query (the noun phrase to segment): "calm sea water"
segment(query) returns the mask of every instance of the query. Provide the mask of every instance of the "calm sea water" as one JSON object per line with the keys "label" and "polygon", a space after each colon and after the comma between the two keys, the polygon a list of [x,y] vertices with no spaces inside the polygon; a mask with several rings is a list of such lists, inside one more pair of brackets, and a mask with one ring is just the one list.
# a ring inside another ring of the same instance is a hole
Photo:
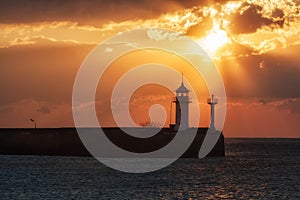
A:
{"label": "calm sea water", "polygon": [[144,174],[134,174],[122,173],[111,169],[101,164],[93,158],[71,157],[25,156],[12,156],[0,155],[0,199],[190,199],[300,199],[300,139],[226,139],[226,158],[181,159],[168,167],[155,172]]}

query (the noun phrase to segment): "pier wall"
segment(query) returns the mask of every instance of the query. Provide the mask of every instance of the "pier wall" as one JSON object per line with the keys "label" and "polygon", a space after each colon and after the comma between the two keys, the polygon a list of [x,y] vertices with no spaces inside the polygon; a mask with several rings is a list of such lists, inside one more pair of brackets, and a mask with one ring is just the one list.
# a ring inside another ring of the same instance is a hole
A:
{"label": "pier wall", "polygon": [[[55,128],[19,129],[13,129],[9,128],[5,129],[1,128],[0,131],[0,154],[19,155],[25,155],[74,156],[91,156],[82,143],[75,128]],[[118,128],[103,128],[106,135],[113,143],[126,150],[138,153],[150,152],[159,149],[169,143],[175,136],[175,134],[172,129],[166,128],[162,129],[158,134],[148,138],[138,138],[125,134]],[[191,145],[182,156],[185,158],[197,158],[198,154],[207,131],[207,128],[199,128],[196,136]],[[218,141],[208,156],[225,156],[224,136],[221,134]]]}

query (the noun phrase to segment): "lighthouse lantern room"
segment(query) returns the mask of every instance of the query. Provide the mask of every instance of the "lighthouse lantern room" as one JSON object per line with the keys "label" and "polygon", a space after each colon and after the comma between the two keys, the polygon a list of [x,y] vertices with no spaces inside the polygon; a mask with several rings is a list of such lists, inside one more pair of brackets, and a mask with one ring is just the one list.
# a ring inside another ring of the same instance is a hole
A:
{"label": "lighthouse lantern room", "polygon": [[189,103],[191,103],[190,99],[189,98],[189,90],[184,86],[183,79],[183,74],[182,76],[182,82],[180,86],[175,92],[176,92],[176,96],[174,102],[176,105],[176,123],[174,129],[177,130],[184,130],[188,128],[189,126]]}

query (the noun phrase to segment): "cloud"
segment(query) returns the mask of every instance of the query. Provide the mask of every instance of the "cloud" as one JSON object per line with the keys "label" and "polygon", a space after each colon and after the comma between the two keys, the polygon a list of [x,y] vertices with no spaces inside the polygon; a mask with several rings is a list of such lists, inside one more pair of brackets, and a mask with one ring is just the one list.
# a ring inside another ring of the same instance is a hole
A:
{"label": "cloud", "polygon": [[300,116],[300,99],[298,98],[290,98],[292,99],[287,99],[282,101],[277,104],[277,109],[282,110],[289,110],[290,112],[294,114],[299,114]]}
{"label": "cloud", "polygon": [[278,9],[276,9],[273,13],[274,18],[265,17],[263,14],[263,7],[253,4],[244,3],[240,8],[237,13],[234,14],[230,17],[232,18],[230,24],[229,28],[234,34],[238,34],[251,33],[255,32],[260,28],[264,26],[267,26],[283,28],[284,22],[284,17],[283,19],[284,14],[282,10]]}
{"label": "cloud", "polygon": [[280,9],[276,8],[272,13],[272,15],[273,19],[278,20],[283,20],[284,16],[284,11]]}
{"label": "cloud", "polygon": [[50,108],[46,106],[42,106],[35,111],[45,114],[50,114],[51,112]]}
{"label": "cloud", "polygon": [[[47,38],[43,36],[30,37],[26,36],[23,38],[16,38],[13,40],[8,42],[8,44],[2,44],[8,46],[2,46],[2,48],[6,48],[16,46],[23,46],[34,47],[32,46],[38,47],[36,46],[43,47],[47,47],[62,46],[66,47],[67,46],[78,45],[79,43],[78,41],[72,40],[57,41],[56,39],[52,38]],[[81,43],[81,45],[83,44],[85,43]],[[1,49],[1,45],[0,47]]]}
{"label": "cloud", "polygon": [[[33,99],[22,99],[17,101],[8,103],[4,105],[0,105],[0,127],[32,127],[32,122],[28,119],[34,119],[38,127],[67,127],[74,126],[72,115],[71,104],[63,103],[56,103],[48,101],[40,101]],[[52,108],[52,110],[49,109]]]}
{"label": "cloud", "polygon": [[59,21],[72,21],[78,22],[81,24],[88,24],[98,26],[100,26],[109,21],[119,22],[139,18],[144,19],[157,17],[161,14],[195,6],[200,4],[207,4],[209,1],[195,1],[167,0],[163,1],[153,0],[141,0],[137,1],[133,0],[105,0],[99,1],[95,0],[91,0],[87,2],[78,0],[72,1],[63,1],[55,0],[51,1],[43,0],[37,1],[33,0],[23,1],[12,0],[10,1],[1,2],[0,15],[0,23],[29,23]]}
{"label": "cloud", "polygon": [[[254,53],[258,53],[262,54],[276,48],[288,46],[300,43],[299,34],[299,19],[300,15],[297,11],[297,6],[294,2],[288,4],[279,2],[275,5],[269,2],[253,1],[249,3],[218,1],[189,1],[169,0],[161,2],[147,0],[143,0],[138,2],[121,0],[122,1],[92,1],[87,2],[75,1],[73,3],[52,1],[28,1],[20,3],[16,1],[7,2],[2,5],[3,12],[0,12],[0,27],[2,35],[0,39],[0,46],[4,47],[8,47],[12,45],[28,45],[39,42],[38,38],[51,40],[59,42],[70,42],[84,44],[97,44],[115,34],[135,28],[163,28],[172,30],[192,37],[198,40],[203,38],[210,37],[213,28],[217,27],[219,33],[226,31],[230,42],[238,43],[243,46],[252,48]],[[229,47],[220,57],[233,57],[236,53],[234,48]],[[32,10],[41,10],[46,12],[32,12]],[[110,10],[117,11],[117,17]],[[11,12],[4,16],[5,11],[10,10]],[[18,11],[18,15],[12,15],[9,14]],[[105,9],[105,12],[99,12],[99,9]],[[20,21],[14,19],[16,18],[20,17]],[[225,46],[231,46],[230,43]]]}
{"label": "cloud", "polygon": [[213,27],[213,20],[209,17],[205,17],[202,21],[194,25],[190,26],[186,33],[189,36],[199,37],[203,37],[206,36],[210,29],[211,30]]}
{"label": "cloud", "polygon": [[[225,82],[226,92],[229,97],[263,97],[267,96],[270,97],[293,98],[300,97],[300,92],[299,78],[300,76],[299,59],[296,52],[300,52],[300,45],[296,46],[275,50],[262,55],[247,55],[226,60],[225,58],[218,63],[224,82]],[[264,63],[263,69],[260,67],[260,63]]]}
{"label": "cloud", "polygon": [[295,138],[296,137],[300,137],[299,130],[299,122],[300,118],[299,111],[299,98],[266,98],[268,97],[259,99],[255,98],[230,98],[228,99],[226,119],[225,126],[223,132],[226,137],[289,137]]}
{"label": "cloud", "polygon": [[20,25],[12,24],[10,25],[0,24],[1,34],[0,43],[0,47],[7,47],[15,45],[24,45],[40,43],[43,44],[50,45],[54,42],[78,43],[85,44],[97,44],[107,36],[101,32],[104,31],[109,34],[111,31],[104,29],[97,28],[90,26],[81,26],[76,23],[72,22],[68,22],[64,21],[64,22],[41,23],[39,24],[18,24]]}
{"label": "cloud", "polygon": [[258,54],[258,50],[257,50],[252,46],[246,42],[242,43],[240,43],[236,41],[232,40],[234,41],[231,41],[230,45],[226,45],[219,49],[218,52],[221,58],[226,59],[236,58],[241,57],[246,57],[254,54]]}
{"label": "cloud", "polygon": [[[288,111],[292,114],[300,114],[300,98],[262,98],[260,99],[258,99],[257,102],[259,105],[270,106],[274,107],[275,108],[280,111]],[[255,104],[254,102],[253,104]]]}
{"label": "cloud", "polygon": [[113,51],[113,48],[107,47],[105,50],[105,52],[110,53]]}
{"label": "cloud", "polygon": [[174,32],[176,33],[164,32],[163,30],[153,29],[149,29],[147,32],[147,36],[152,40],[158,41],[167,40],[173,41],[174,40],[179,40],[184,37],[184,35],[183,37],[180,33]]}
{"label": "cloud", "polygon": [[0,69],[1,79],[0,90],[1,96],[0,101],[0,105],[18,101],[22,99],[27,99],[32,98],[39,101],[64,102],[71,102],[73,83],[78,69],[85,58],[94,47],[94,45],[82,45],[78,44],[74,45],[65,45],[54,43],[55,44],[42,46],[37,44],[29,45],[15,46],[7,48],[0,48]]}

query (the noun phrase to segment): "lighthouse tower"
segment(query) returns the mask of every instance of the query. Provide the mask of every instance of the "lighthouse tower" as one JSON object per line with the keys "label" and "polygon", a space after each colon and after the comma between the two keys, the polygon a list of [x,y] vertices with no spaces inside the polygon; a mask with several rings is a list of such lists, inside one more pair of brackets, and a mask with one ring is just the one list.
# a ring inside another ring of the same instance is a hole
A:
{"label": "lighthouse tower", "polygon": [[211,98],[208,98],[207,101],[208,104],[211,105],[211,119],[210,126],[210,130],[215,131],[215,128],[214,123],[215,125],[214,107],[217,103],[218,105],[218,99],[213,96],[215,95],[212,95]]}
{"label": "lighthouse tower", "polygon": [[189,99],[189,90],[184,86],[183,79],[183,75],[182,77],[182,82],[179,88],[175,91],[176,93],[176,98],[174,102],[176,105],[176,123],[174,129],[177,130],[178,130],[180,126],[180,130],[184,130],[188,128],[189,126],[189,103],[191,103],[191,101]]}

